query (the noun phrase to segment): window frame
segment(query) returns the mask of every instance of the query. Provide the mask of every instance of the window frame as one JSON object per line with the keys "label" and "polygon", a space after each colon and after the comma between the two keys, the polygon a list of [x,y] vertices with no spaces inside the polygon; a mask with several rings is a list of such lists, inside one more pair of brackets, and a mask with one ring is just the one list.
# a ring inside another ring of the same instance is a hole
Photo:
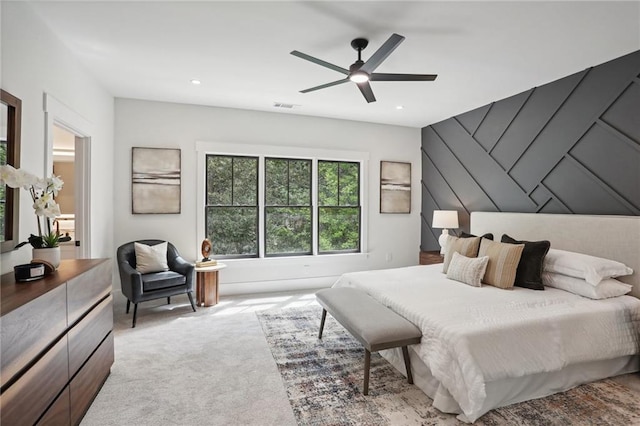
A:
{"label": "window frame", "polygon": [[[319,163],[338,163],[338,175],[337,194],[338,204],[334,206],[320,204],[319,196],[317,196],[315,210],[317,211],[316,232],[317,237],[316,250],[316,254],[320,256],[335,254],[362,253],[362,249],[362,193],[361,189],[362,183],[362,164],[356,161],[340,160],[333,160],[317,159],[316,172],[319,179]],[[358,242],[358,246],[356,249],[344,250],[335,250],[321,251],[320,246],[320,208],[330,208],[334,209],[349,208],[357,208],[359,217]],[[340,164],[344,163],[357,164],[358,166],[358,188],[357,186],[358,201],[357,205],[340,205]],[[319,190],[319,185],[316,180],[316,190]]]}
{"label": "window frame", "polygon": [[[317,159],[360,163],[360,194],[360,252],[354,253],[317,254],[317,225],[312,224],[313,251],[312,255],[297,255],[264,257],[264,239],[259,237],[259,257],[244,258],[234,257],[224,257],[226,263],[230,264],[248,262],[246,267],[254,267],[248,265],[269,264],[280,264],[282,260],[287,259],[286,266],[309,266],[309,262],[317,262],[311,259],[324,259],[324,262],[333,262],[332,258],[351,259],[362,256],[362,260],[368,258],[368,227],[370,211],[369,207],[370,199],[374,196],[369,193],[369,188],[370,153],[363,151],[358,151],[334,149],[310,148],[301,146],[293,146],[241,143],[235,142],[205,141],[201,140],[195,142],[196,160],[197,165],[196,194],[197,206],[204,206],[206,194],[205,188],[206,166],[205,158],[207,154],[245,156],[259,157],[259,167],[264,169],[264,158],[271,157],[312,160],[312,198],[316,203],[313,207],[314,212],[317,205],[317,175],[313,170],[317,170]],[[196,210],[196,234],[200,241],[205,237],[205,208],[199,207]],[[264,174],[258,172],[258,189],[260,204],[264,201]],[[259,235],[264,229],[264,215],[259,213]],[[259,208],[265,208],[262,203]],[[215,255],[216,259],[223,257]]]}
{"label": "window frame", "polygon": [[[205,158],[204,182],[205,187],[204,220],[204,227],[205,239],[210,237],[206,235],[207,223],[207,211],[209,207],[242,208],[255,208],[256,210],[256,254],[216,254],[216,258],[225,259],[240,259],[257,258],[261,257],[260,231],[260,204],[259,200],[260,194],[260,158],[256,156],[246,155],[233,155],[213,153],[206,153]],[[231,169],[231,204],[227,205],[208,205],[208,191],[207,166],[209,157],[224,157],[231,158],[232,162]],[[233,162],[237,158],[248,158],[256,160],[256,205],[233,205],[234,182],[233,177],[234,173]]]}
{"label": "window frame", "polygon": [[[313,189],[314,163],[313,159],[304,158],[273,156],[265,156],[264,161],[263,176],[265,181],[263,185],[263,207],[262,211],[264,218],[264,236],[263,240],[264,246],[264,258],[275,257],[308,256],[314,254],[314,234],[313,230],[314,226],[314,204]],[[310,212],[310,235],[309,246],[310,250],[307,252],[298,252],[276,253],[269,254],[267,248],[268,232],[266,224],[267,222],[267,208],[276,208],[280,207],[285,208],[308,208]],[[287,161],[287,205],[271,205],[267,204],[267,185],[266,181],[267,175],[267,169],[266,164],[268,160],[282,160]],[[309,163],[310,170],[309,177],[309,205],[292,205],[289,203],[290,195],[290,161],[304,161]]]}

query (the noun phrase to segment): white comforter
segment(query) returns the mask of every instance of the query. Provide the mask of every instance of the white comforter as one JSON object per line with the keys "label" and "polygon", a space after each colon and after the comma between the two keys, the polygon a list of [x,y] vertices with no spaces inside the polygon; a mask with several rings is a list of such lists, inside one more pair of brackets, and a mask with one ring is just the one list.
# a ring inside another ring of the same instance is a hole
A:
{"label": "white comforter", "polygon": [[467,419],[472,422],[482,415],[481,407],[485,399],[485,383],[497,380],[559,370],[567,365],[587,361],[604,360],[637,353],[640,324],[640,300],[627,296],[603,300],[592,300],[553,288],[537,291],[520,288],[505,291],[491,286],[473,287],[449,279],[441,272],[442,264],[394,269],[349,273],[343,275],[333,286],[359,287],[418,326],[423,334],[421,343],[414,348],[433,374],[456,400]]}

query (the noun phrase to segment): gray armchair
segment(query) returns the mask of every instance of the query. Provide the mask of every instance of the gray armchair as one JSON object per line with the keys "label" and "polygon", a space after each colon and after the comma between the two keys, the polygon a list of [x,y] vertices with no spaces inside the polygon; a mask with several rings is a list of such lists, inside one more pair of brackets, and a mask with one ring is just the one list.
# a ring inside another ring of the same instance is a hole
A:
{"label": "gray armchair", "polygon": [[[126,314],[129,313],[130,305],[133,301],[134,305],[132,328],[136,327],[137,311],[138,303],[165,297],[170,305],[170,296],[187,293],[194,313],[196,309],[193,297],[194,287],[194,265],[187,262],[181,257],[176,249],[171,243],[167,243],[167,263],[169,267],[169,271],[142,274],[136,270],[136,259],[134,241],[121,245],[117,250],[117,259],[121,283],[122,292],[127,298]],[[140,240],[136,242],[152,246],[164,242],[163,240]]]}

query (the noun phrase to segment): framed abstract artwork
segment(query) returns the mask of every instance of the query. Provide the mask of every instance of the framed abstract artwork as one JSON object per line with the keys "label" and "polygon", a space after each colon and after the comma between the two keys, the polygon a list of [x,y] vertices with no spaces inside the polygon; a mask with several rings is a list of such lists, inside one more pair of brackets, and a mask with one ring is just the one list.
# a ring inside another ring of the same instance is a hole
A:
{"label": "framed abstract artwork", "polygon": [[381,161],[380,172],[380,213],[411,213],[411,163],[385,161]]}
{"label": "framed abstract artwork", "polygon": [[181,149],[150,148],[132,147],[132,214],[179,214],[181,210]]}

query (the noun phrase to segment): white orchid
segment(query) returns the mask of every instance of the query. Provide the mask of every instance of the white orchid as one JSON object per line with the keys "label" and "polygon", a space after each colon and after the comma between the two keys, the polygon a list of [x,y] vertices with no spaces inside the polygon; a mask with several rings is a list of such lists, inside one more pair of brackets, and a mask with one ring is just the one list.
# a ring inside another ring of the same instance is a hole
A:
{"label": "white orchid", "polygon": [[62,189],[64,183],[62,179],[60,177],[53,175],[50,179],[51,188],[54,196],[57,196],[59,191]]}
{"label": "white orchid", "polygon": [[59,216],[61,215],[60,206],[56,203],[52,203],[54,204],[49,204],[43,211],[43,216],[44,216],[50,219],[54,219]]}
{"label": "white orchid", "polygon": [[5,184],[11,188],[16,188],[23,187],[28,190],[32,186],[37,184],[40,179],[36,176],[23,170],[13,168],[11,165],[0,165],[0,182]]}
{"label": "white orchid", "polygon": [[[64,183],[60,177],[54,175],[49,178],[40,178],[30,173],[20,169],[16,169],[10,165],[0,165],[0,184],[4,184],[11,188],[17,188],[22,187],[29,192],[33,201],[33,208],[37,217],[38,230],[39,236],[32,235],[28,242],[37,248],[44,247],[56,247],[60,238],[60,241],[70,240],[66,237],[61,237],[56,232],[52,232],[50,220],[55,218],[61,214],[59,206],[54,198],[62,188]],[[39,217],[43,217],[47,232],[43,235]],[[18,244],[19,247],[27,243]]]}

